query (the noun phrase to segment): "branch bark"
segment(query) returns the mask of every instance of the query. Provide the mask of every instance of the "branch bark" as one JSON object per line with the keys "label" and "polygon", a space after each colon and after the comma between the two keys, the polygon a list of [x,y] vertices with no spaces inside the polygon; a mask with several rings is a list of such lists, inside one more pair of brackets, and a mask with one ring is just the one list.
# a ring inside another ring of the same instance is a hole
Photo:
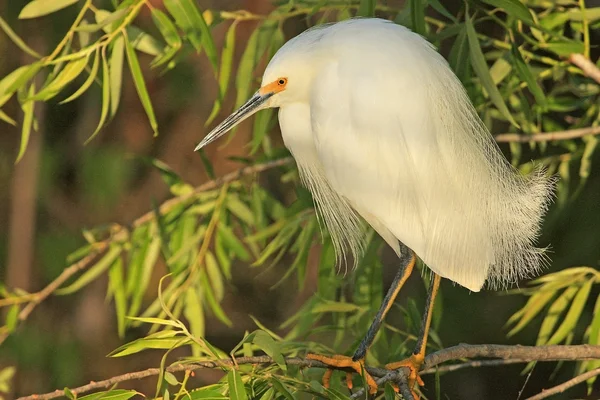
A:
{"label": "branch bark", "polygon": [[[471,358],[496,358],[504,360],[516,360],[523,363],[534,361],[556,361],[563,360],[568,361],[600,359],[600,346],[582,345],[528,346],[514,346],[486,344],[480,345],[462,344],[448,348],[440,350],[429,355],[425,358],[422,375],[443,362]],[[275,363],[271,357],[266,356],[238,357],[235,363],[230,359],[192,363],[176,363],[165,369],[170,372],[190,371],[209,368],[214,369],[224,366],[235,367],[235,364],[274,365]],[[119,383],[159,375],[160,368],[152,368],[117,376],[71,389],[71,393],[78,394],[86,393],[94,390],[107,388]],[[406,386],[407,372],[404,368],[395,372],[380,368],[366,367],[367,371],[373,376],[379,378],[376,382],[380,385],[390,381],[399,383],[401,390]],[[286,364],[302,367],[323,368],[330,368],[319,361],[300,358],[286,358]],[[64,396],[64,389],[48,393],[28,396],[19,398],[18,400],[46,400]],[[365,394],[362,389],[352,395],[352,398],[360,398]],[[563,390],[580,382],[576,382],[569,386],[565,386]]]}
{"label": "branch bark", "polygon": [[561,384],[549,389],[544,390],[540,393],[525,400],[539,400],[547,398],[555,394],[561,393],[570,388],[578,384],[586,381],[588,379],[600,375],[600,368],[595,369],[585,373],[577,376]]}
{"label": "branch bark", "polygon": [[588,127],[586,128],[574,129],[562,131],[559,131],[526,135],[514,133],[508,133],[496,135],[495,140],[499,143],[504,143],[515,142],[519,143],[538,142],[542,142],[564,140],[578,138],[589,135],[596,135],[600,134],[600,127]]}
{"label": "branch bark", "polygon": [[574,53],[569,56],[569,62],[570,62],[578,67],[582,70],[584,74],[594,80],[600,84],[600,69],[589,59],[582,54]]}

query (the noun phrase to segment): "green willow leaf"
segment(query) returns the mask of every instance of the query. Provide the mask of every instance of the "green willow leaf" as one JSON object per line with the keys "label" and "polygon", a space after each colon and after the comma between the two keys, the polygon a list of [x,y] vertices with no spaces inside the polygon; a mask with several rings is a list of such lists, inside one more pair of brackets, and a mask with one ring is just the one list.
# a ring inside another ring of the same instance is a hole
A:
{"label": "green willow leaf", "polygon": [[8,90],[19,77],[27,70],[28,70],[29,66],[23,66],[14,70],[3,78],[0,82],[0,107],[4,105],[12,96],[14,94],[14,90],[9,92]]}
{"label": "green willow leaf", "polygon": [[88,64],[89,54],[88,56],[78,59],[69,62],[58,74],[55,79],[50,82],[31,98],[33,100],[39,100],[46,101],[54,97],[67,85],[80,75]]}
{"label": "green willow leaf", "polygon": [[81,87],[70,96],[64,100],[59,103],[64,104],[74,100],[81,96],[85,92],[87,91],[94,81],[97,75],[99,67],[99,60],[100,58],[99,51],[96,50],[93,63],[88,77],[84,82]]}
{"label": "green willow leaf", "polygon": [[20,73],[5,90],[4,95],[12,95],[16,91],[26,85],[24,84],[35,76],[43,66],[41,62],[37,62],[23,68]]}
{"label": "green willow leaf", "polygon": [[244,384],[241,377],[240,373],[235,369],[231,369],[228,373],[227,378],[229,390],[229,398],[232,400],[249,400],[245,390]]}
{"label": "green willow leaf", "polygon": [[508,15],[513,16],[522,21],[530,25],[534,25],[534,21],[530,11],[520,0],[482,0],[482,1],[499,9],[503,11]]}
{"label": "green willow leaf", "polygon": [[170,46],[178,48],[182,45],[182,42],[175,25],[171,20],[165,13],[160,10],[156,8],[152,8],[152,17],[155,24],[161,33],[167,44]]}
{"label": "green willow leaf", "polygon": [[574,286],[570,286],[556,299],[550,307],[543,321],[538,334],[536,345],[546,345],[553,332],[557,322],[564,311],[568,306],[571,300],[576,293],[578,288]]}
{"label": "green willow leaf", "polygon": [[182,328],[182,325],[178,322],[159,318],[149,317],[129,317],[128,315],[127,319],[140,322],[159,325],[172,326],[176,328]]}
{"label": "green willow leaf", "polygon": [[110,77],[109,66],[104,52],[102,52],[102,57],[101,55],[103,71],[102,86],[102,102],[101,113],[99,121],[97,126],[95,130],[90,137],[86,140],[85,144],[88,144],[98,133],[102,128],[107,117],[110,104]]}
{"label": "green willow leaf", "polygon": [[[21,139],[19,151],[16,161],[17,162],[21,160],[25,153],[29,140],[34,121],[34,107],[35,101],[29,100],[22,104],[21,107],[24,114],[21,135]],[[35,84],[32,83],[29,88],[28,94],[27,98],[33,96],[35,89]]]}
{"label": "green willow leaf", "polygon": [[518,47],[514,44],[512,45],[511,52],[512,56],[515,63],[516,70],[520,78],[527,83],[529,89],[535,98],[537,105],[544,109],[547,107],[547,101],[544,93],[542,89],[539,85],[529,67],[525,62]]}
{"label": "green willow leaf", "polygon": [[112,357],[121,357],[137,353],[145,350],[154,349],[171,349],[183,346],[188,344],[192,341],[188,338],[178,337],[152,338],[145,337],[126,344],[116,349],[107,356]]}
{"label": "green willow leaf", "polygon": [[114,117],[118,109],[120,101],[122,85],[123,66],[124,60],[124,42],[125,40],[123,36],[119,36],[113,43],[109,64],[110,98],[110,114],[111,118]]}
{"label": "green willow leaf", "polygon": [[84,396],[77,397],[78,400],[127,400],[135,396],[141,394],[133,390],[115,389],[113,390],[99,392]]}
{"label": "green willow leaf", "polygon": [[[83,24],[77,27],[75,31],[90,32],[88,33],[96,32],[102,29],[109,33],[113,31],[118,24],[128,13],[128,9],[121,9],[114,12],[111,12],[107,10],[99,9],[95,14],[96,24]],[[115,23],[114,25],[107,28],[107,26],[112,24]]]}
{"label": "green willow leaf", "polygon": [[201,273],[199,281],[201,286],[203,297],[207,300],[207,305],[212,311],[215,316],[222,322],[230,328],[233,324],[221,306],[215,295],[214,290],[211,286],[207,276],[204,272]]}
{"label": "green willow leaf", "polygon": [[246,47],[240,61],[237,72],[236,79],[237,94],[235,104],[236,108],[240,107],[247,99],[249,97],[252,86],[252,79],[255,63],[259,31],[257,27],[252,33],[246,45]]}
{"label": "green willow leaf", "polygon": [[513,336],[524,328],[531,320],[537,316],[542,309],[554,298],[556,292],[552,291],[542,291],[534,294],[530,298],[526,304],[522,309],[524,312],[518,323],[515,325],[507,335],[509,337]]}
{"label": "green willow leaf", "polygon": [[3,111],[0,108],[0,120],[4,121],[14,126],[18,125],[17,124],[17,122],[7,114]]}
{"label": "green willow leaf", "polygon": [[94,280],[103,273],[111,266],[122,251],[121,247],[115,245],[111,247],[107,253],[93,266],[90,268],[74,282],[70,285],[61,289],[58,289],[55,293],[59,295],[64,295],[73,293],[79,290]]}
{"label": "green willow leaf", "polygon": [[287,367],[283,355],[281,351],[281,344],[277,342],[267,333],[259,330],[255,332],[252,341],[252,343],[256,345],[274,360],[283,371],[287,371]]}
{"label": "green willow leaf", "polygon": [[465,25],[469,44],[471,61],[472,66],[479,78],[483,86],[489,95],[492,102],[503,116],[512,124],[518,128],[518,125],[510,113],[498,89],[493,81],[484,55],[480,46],[479,41],[470,17],[467,13],[465,16]]}
{"label": "green willow leaf", "polygon": [[278,378],[271,378],[269,382],[271,383],[278,393],[280,393],[285,399],[290,400],[295,400],[294,396],[293,395],[289,390],[285,384],[277,379]]}
{"label": "green willow leaf", "polygon": [[576,294],[570,307],[562,323],[548,341],[547,344],[551,345],[560,343],[574,330],[580,317],[591,290],[592,284],[595,282],[589,278],[583,285]]}
{"label": "green willow leaf", "polygon": [[42,56],[34,50],[29,47],[13,30],[7,22],[0,16],[0,27],[5,33],[13,42],[19,48],[26,53],[36,58],[42,58]]}
{"label": "green willow leaf", "polygon": [[145,111],[148,117],[155,136],[158,136],[158,126],[151,101],[149,96],[136,53],[132,45],[129,40],[125,40],[125,44],[126,52],[131,74],[139,97]]}
{"label": "green willow leaf", "polygon": [[126,322],[126,295],[124,281],[124,275],[122,259],[118,256],[109,270],[108,276],[109,280],[109,289],[113,296],[115,301],[115,307],[117,319],[117,326],[119,337],[123,338],[125,334]]}
{"label": "green willow leaf", "polygon": [[584,53],[585,47],[583,42],[575,41],[565,41],[557,41],[543,44],[539,44],[541,48],[546,49],[553,52],[559,56],[569,57],[572,54]]}
{"label": "green willow leaf", "polygon": [[192,44],[198,52],[204,49],[210,62],[214,72],[216,74],[218,69],[217,52],[213,38],[209,28],[201,12],[194,1],[190,0],[164,0],[165,6],[174,18],[177,24],[186,34]]}
{"label": "green willow leaf", "polygon": [[223,100],[227,91],[231,75],[235,45],[235,35],[237,24],[235,20],[229,28],[226,35],[223,50],[221,54],[221,61],[219,71],[219,76],[218,80],[219,86],[219,97],[215,103],[211,112],[205,124],[205,126],[210,124],[218,114],[221,108]]}
{"label": "green willow leaf", "polygon": [[[196,286],[192,286],[186,290],[185,297],[185,303],[183,311],[186,319],[187,319],[190,326],[190,332],[196,337],[204,337],[205,333],[205,319],[203,305]],[[200,356],[200,348],[197,346],[192,346],[192,352],[194,356]]]}
{"label": "green willow leaf", "polygon": [[34,18],[42,16],[53,13],[78,2],[78,0],[33,0],[26,5],[21,11],[19,15],[19,19],[25,19]]}

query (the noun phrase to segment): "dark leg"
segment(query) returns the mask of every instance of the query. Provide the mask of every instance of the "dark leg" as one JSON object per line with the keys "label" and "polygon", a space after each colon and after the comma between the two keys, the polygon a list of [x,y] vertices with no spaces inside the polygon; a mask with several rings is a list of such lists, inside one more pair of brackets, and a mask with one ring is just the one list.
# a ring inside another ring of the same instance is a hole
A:
{"label": "dark leg", "polygon": [[405,246],[401,245],[401,249],[403,256],[401,260],[402,264],[395,277],[374,319],[365,336],[362,340],[352,358],[355,361],[364,359],[368,350],[372,343],[385,317],[403,285],[411,274],[415,263],[415,256],[413,252]]}
{"label": "dark leg", "polygon": [[[411,357],[405,360],[388,364],[386,366],[387,369],[397,369],[405,367],[410,369],[409,379],[408,383],[410,388],[413,389],[415,382],[422,386],[423,382],[419,376],[418,373],[424,360],[428,335],[431,323],[434,302],[438,292],[441,279],[440,275],[434,274],[434,278],[430,287],[421,326],[419,337],[414,351]],[[418,398],[418,396],[413,392],[413,397]]]}
{"label": "dark leg", "polygon": [[[412,272],[416,259],[415,253],[400,242],[400,247],[402,256],[401,260],[402,264],[390,287],[376,316],[369,329],[352,358],[340,355],[328,356],[317,354],[308,354],[306,358],[320,361],[329,366],[340,369],[340,368],[353,370],[360,374],[364,374],[366,380],[369,387],[369,392],[372,394],[377,392],[377,385],[375,381],[364,369],[364,358],[368,349],[372,343],[386,315],[402,287]],[[323,383],[327,388],[332,371],[330,368],[324,376]],[[347,379],[350,388],[351,381],[347,375]]]}

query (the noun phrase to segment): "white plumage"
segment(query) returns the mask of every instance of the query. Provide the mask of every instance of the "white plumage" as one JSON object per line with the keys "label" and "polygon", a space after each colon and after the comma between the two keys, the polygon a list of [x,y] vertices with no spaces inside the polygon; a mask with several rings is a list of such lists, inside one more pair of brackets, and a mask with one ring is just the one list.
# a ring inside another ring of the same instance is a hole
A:
{"label": "white plumage", "polygon": [[[313,194],[316,205],[334,241],[338,254],[345,255],[344,249],[349,249],[356,258],[360,256],[364,234],[360,217],[372,226],[398,254],[398,239],[412,249],[432,271],[474,291],[479,291],[486,280],[494,286],[505,284],[538,271],[544,253],[533,246],[551,194],[552,182],[539,171],[527,177],[521,176],[504,158],[489,132],[477,115],[461,84],[446,62],[425,39],[403,27],[381,19],[355,19],[310,29],[286,43],[269,63],[263,78],[263,89],[285,77],[285,88],[271,95],[257,108],[280,107],[279,118],[284,142],[295,158],[303,180]],[[215,139],[212,132],[198,147]]]}

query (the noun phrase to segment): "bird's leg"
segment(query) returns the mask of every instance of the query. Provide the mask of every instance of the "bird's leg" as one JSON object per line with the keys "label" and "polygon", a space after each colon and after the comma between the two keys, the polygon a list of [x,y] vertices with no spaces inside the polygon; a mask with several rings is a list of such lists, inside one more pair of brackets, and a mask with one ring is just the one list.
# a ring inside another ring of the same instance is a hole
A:
{"label": "bird's leg", "polygon": [[437,295],[441,279],[439,275],[434,273],[433,281],[430,287],[421,326],[420,334],[413,354],[407,359],[397,362],[391,363],[386,365],[386,369],[394,370],[405,367],[410,369],[408,380],[409,387],[415,399],[419,398],[413,390],[415,383],[418,383],[421,387],[424,384],[419,375],[419,372],[424,360],[429,330],[431,324],[434,302]]}
{"label": "bird's leg", "polygon": [[[376,316],[363,339],[352,357],[340,355],[328,356],[317,354],[308,354],[306,358],[320,361],[333,368],[326,372],[323,378],[323,386],[328,387],[331,374],[333,369],[350,369],[364,375],[369,387],[369,392],[372,394],[377,392],[377,385],[373,377],[364,370],[364,359],[368,349],[371,345],[385,317],[403,285],[411,274],[415,264],[416,256],[413,252],[401,243],[402,264],[391,285],[380,307]],[[351,388],[351,381],[349,373],[347,379],[348,387]]]}

